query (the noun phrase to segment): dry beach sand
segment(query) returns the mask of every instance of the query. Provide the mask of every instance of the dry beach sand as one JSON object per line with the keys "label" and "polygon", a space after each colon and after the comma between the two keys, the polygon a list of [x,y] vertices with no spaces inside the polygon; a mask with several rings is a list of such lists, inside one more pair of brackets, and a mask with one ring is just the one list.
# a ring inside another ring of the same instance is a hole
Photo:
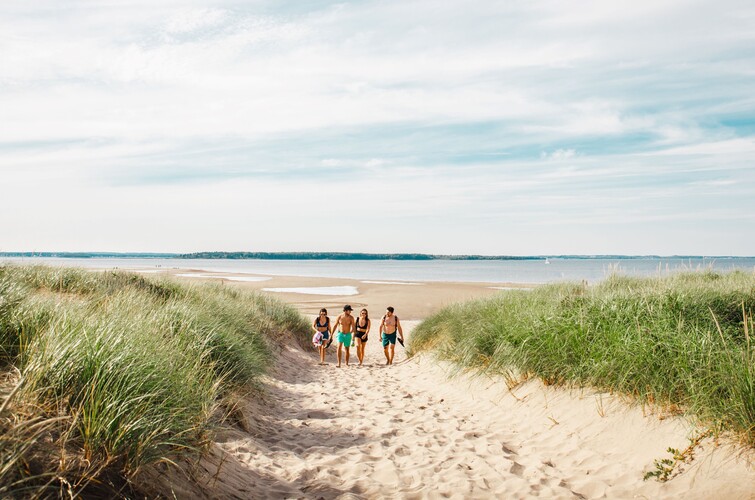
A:
{"label": "dry beach sand", "polygon": [[[644,472],[654,470],[654,460],[670,457],[667,448],[685,449],[701,431],[685,420],[656,413],[604,393],[548,387],[533,379],[509,390],[502,379],[459,374],[449,379],[451,367],[424,354],[408,360],[399,345],[394,366],[387,367],[374,330],[368,343],[365,366],[357,367],[354,348],[350,367],[335,368],[335,343],[329,350],[327,366],[318,366],[314,350],[282,345],[277,368],[263,380],[263,394],[240,401],[233,425],[212,444],[210,454],[197,464],[180,464],[196,481],[190,486],[173,474],[144,477],[165,491],[168,487],[180,498],[634,498],[755,499],[755,456],[721,439],[705,438],[695,450],[694,459],[668,482],[643,481]],[[225,281],[231,286],[274,288],[356,286],[358,295],[322,296],[297,293],[275,293],[309,316],[324,305],[335,318],[344,303],[369,307],[376,328],[385,306],[394,305],[408,335],[421,318],[449,303],[498,293],[489,287],[511,285],[440,283],[415,285],[367,283],[352,280],[285,277],[274,277],[266,281]]]}

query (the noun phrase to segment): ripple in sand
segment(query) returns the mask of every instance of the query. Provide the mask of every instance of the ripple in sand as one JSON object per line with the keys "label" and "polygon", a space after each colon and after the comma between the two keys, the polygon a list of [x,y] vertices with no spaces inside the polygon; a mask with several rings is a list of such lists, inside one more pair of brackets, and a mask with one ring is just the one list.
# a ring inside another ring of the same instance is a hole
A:
{"label": "ripple in sand", "polygon": [[353,286],[333,286],[331,287],[304,287],[282,288],[263,288],[262,291],[285,293],[297,293],[301,294],[324,295],[342,296],[349,295],[354,295],[358,294],[358,289]]}
{"label": "ripple in sand", "polygon": [[411,286],[423,285],[423,283],[405,282],[380,281],[361,281],[362,283],[369,284],[375,284],[396,285],[413,285]]}
{"label": "ripple in sand", "polygon": [[230,281],[249,282],[255,282],[266,281],[272,279],[269,277],[237,276],[210,275],[204,274],[194,274],[183,273],[179,274],[176,274],[176,276],[183,277],[200,278],[223,279]]}

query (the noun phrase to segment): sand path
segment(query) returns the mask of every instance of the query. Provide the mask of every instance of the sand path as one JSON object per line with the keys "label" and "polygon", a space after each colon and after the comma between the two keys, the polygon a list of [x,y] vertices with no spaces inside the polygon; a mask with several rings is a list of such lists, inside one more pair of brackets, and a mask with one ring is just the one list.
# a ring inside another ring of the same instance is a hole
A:
{"label": "sand path", "polygon": [[[330,352],[327,366],[318,366],[314,354],[291,346],[282,349],[277,371],[265,379],[265,394],[242,402],[243,428],[221,436],[194,474],[207,487],[206,496],[216,498],[676,498],[753,498],[755,478],[745,459],[725,447],[715,447],[710,439],[697,451],[697,459],[678,476],[666,483],[642,480],[643,472],[652,469],[653,459],[668,457],[667,446],[684,448],[694,431],[680,420],[643,416],[641,408],[630,408],[608,395],[573,393],[529,382],[509,393],[503,381],[462,376],[449,380],[442,364],[422,356],[407,361],[403,349],[397,346],[396,364],[386,368],[379,345],[370,342],[365,366],[335,367],[335,354]],[[415,322],[405,322],[409,330]]]}
{"label": "sand path", "polygon": [[[523,498],[618,498],[755,499],[754,454],[706,437],[694,451],[694,460],[675,469],[680,472],[667,482],[643,481],[643,473],[654,470],[654,461],[671,457],[666,448],[684,450],[701,431],[685,420],[654,415],[608,394],[543,386],[539,381],[529,381],[509,391],[503,379],[464,375],[448,378],[449,366],[424,355],[406,361],[405,350],[397,346],[396,364],[387,368],[374,331],[367,348],[366,366],[335,368],[334,346],[329,349],[327,366],[318,366],[315,351],[283,346],[274,372],[264,378],[262,391],[242,400],[234,417],[237,423],[218,435],[208,454],[197,463],[185,459],[180,470],[194,477],[188,482],[169,473],[145,478],[162,492],[173,490],[177,498]],[[349,286],[359,290],[357,295],[330,297],[285,293],[276,294],[309,316],[325,305],[334,313],[345,303],[381,312],[388,304],[401,304],[399,312],[408,337],[419,320],[449,304],[498,293],[489,283],[381,283],[342,279],[269,276],[264,281],[226,282],[230,285],[256,289],[267,287]],[[185,279],[200,279],[204,271],[178,274]]]}

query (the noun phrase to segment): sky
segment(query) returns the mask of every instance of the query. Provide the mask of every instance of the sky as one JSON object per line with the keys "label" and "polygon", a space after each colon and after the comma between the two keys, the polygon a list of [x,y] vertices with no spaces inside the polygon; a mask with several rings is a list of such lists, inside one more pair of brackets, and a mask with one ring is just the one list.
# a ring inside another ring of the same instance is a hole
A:
{"label": "sky", "polygon": [[0,251],[194,252],[199,251],[314,251],[508,255],[611,254],[755,255],[755,4],[751,1],[602,0],[565,2],[552,0],[247,1],[7,0],[0,9]]}

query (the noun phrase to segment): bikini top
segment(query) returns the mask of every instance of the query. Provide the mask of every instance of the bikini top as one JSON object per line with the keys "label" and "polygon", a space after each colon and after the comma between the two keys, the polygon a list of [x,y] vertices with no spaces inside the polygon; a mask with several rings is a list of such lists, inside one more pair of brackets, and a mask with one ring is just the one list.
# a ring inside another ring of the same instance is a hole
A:
{"label": "bikini top", "polygon": [[329,325],[329,317],[326,316],[326,322],[324,325],[320,324],[320,320],[319,316],[316,320],[316,324],[315,322],[316,327],[321,328],[328,327]]}
{"label": "bikini top", "polygon": [[369,319],[366,320],[364,325],[362,326],[361,327],[359,323],[361,320],[361,318],[358,318],[356,322],[356,329],[359,331],[366,331],[368,325]]}

